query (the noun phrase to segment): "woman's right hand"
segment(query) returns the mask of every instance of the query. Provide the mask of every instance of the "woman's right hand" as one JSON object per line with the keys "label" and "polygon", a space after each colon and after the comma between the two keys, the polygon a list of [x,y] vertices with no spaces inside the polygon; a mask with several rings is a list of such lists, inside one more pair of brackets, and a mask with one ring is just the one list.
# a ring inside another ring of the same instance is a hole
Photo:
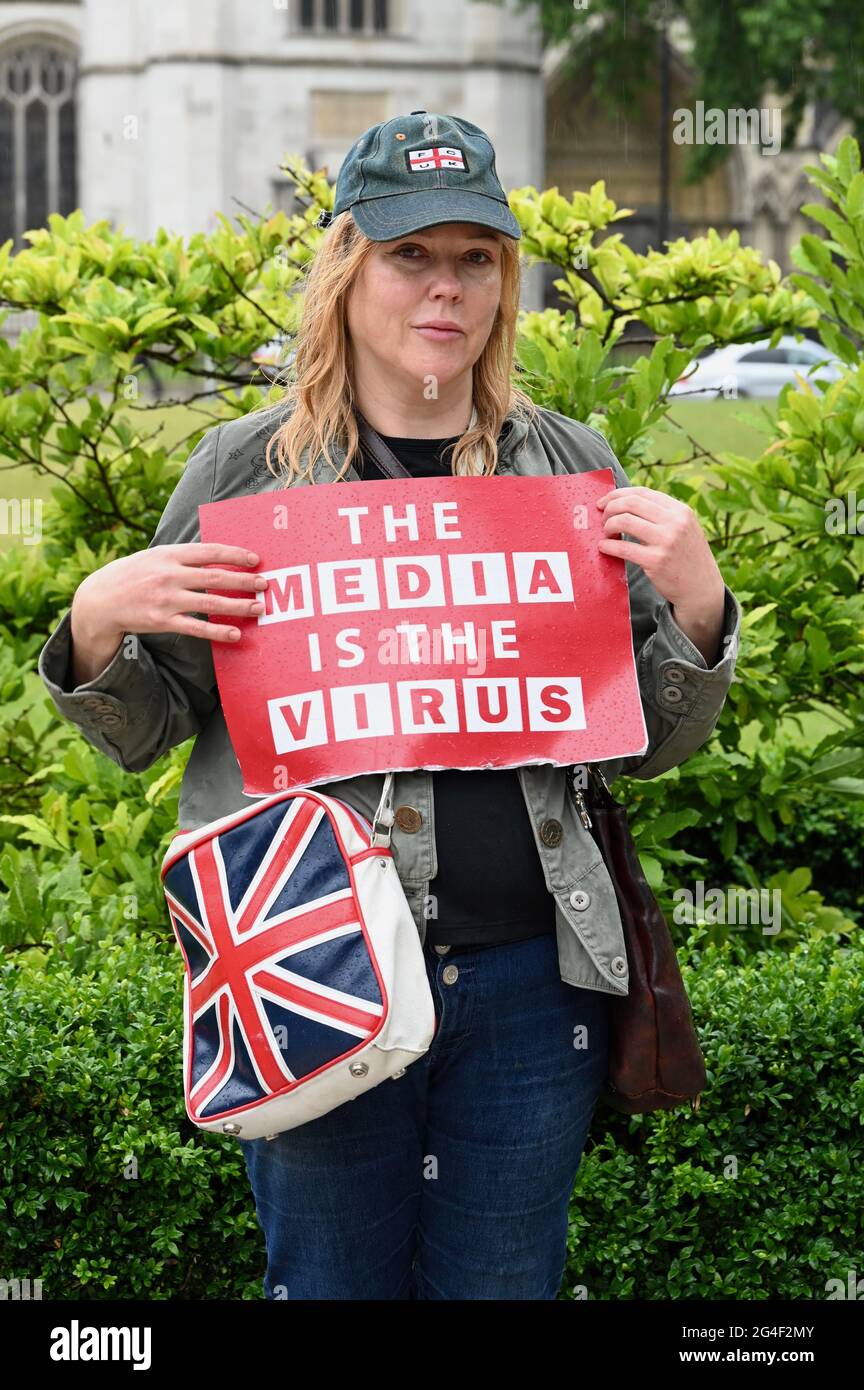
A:
{"label": "woman's right hand", "polygon": [[[176,632],[213,641],[237,641],[241,630],[228,623],[212,622],[190,616],[193,611],[223,616],[255,616],[265,608],[258,595],[267,587],[267,580],[252,573],[218,568],[226,563],[247,568],[260,562],[259,557],[242,547],[217,543],[191,542],[155,546],[112,561],[87,577],[77,588],[72,605],[73,644],[99,649],[102,655],[112,642],[115,652],[125,634]],[[249,597],[233,598],[202,592],[207,588],[249,591]]]}

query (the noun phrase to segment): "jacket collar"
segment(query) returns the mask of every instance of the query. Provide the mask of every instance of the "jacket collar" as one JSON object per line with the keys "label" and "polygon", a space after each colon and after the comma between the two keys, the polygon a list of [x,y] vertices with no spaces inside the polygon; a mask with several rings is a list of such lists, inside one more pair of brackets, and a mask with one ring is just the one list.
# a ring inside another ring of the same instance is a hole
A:
{"label": "jacket collar", "polygon": [[[504,437],[499,446],[499,452],[497,473],[501,474],[515,471],[515,459],[525,442],[531,427],[526,420],[513,416],[508,416],[503,433]],[[315,484],[333,480],[334,475],[342,466],[346,452],[340,445],[334,445],[331,450],[333,458],[333,468],[322,457],[317,460],[313,471]],[[353,463],[344,474],[344,481],[361,481],[360,475]]]}

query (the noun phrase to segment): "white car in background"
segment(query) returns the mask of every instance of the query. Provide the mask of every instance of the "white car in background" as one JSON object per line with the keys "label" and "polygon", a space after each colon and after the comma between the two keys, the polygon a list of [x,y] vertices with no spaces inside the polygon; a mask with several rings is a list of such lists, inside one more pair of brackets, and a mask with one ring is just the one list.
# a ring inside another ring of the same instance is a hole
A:
{"label": "white car in background", "polygon": [[766,398],[776,397],[787,382],[797,386],[797,372],[819,392],[818,379],[833,382],[848,369],[842,359],[819,343],[785,334],[772,349],[769,338],[750,343],[731,344],[699,358],[688,367],[668,393],[692,400]]}

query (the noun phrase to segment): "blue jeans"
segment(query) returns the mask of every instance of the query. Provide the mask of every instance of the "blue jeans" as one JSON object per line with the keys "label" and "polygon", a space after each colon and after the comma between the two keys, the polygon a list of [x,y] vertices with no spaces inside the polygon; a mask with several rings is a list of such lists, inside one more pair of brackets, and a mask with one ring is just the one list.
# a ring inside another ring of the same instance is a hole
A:
{"label": "blue jeans", "polygon": [[268,1140],[241,1141],[267,1251],[264,1297],[294,1300],[448,1299],[553,1300],[558,1294],[566,1262],[569,1200],[592,1116],[606,1073],[611,996],[561,982],[555,933],[519,942],[441,955],[428,945],[423,949],[439,1027],[429,1051],[404,1072],[313,1121]]}

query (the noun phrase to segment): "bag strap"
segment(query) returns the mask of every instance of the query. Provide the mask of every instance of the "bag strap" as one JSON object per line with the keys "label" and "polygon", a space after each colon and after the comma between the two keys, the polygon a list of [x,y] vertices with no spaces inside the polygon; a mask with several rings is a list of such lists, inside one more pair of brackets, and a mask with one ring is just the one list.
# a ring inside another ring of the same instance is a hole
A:
{"label": "bag strap", "polygon": [[385,475],[390,478],[412,477],[410,473],[398,459],[390,448],[368,422],[355,405],[354,412],[361,440]]}
{"label": "bag strap", "polygon": [[572,795],[583,826],[590,831],[592,824],[584,791],[576,786],[576,766],[584,767],[588,775],[586,790],[590,790],[592,806],[609,809],[617,805],[601,768],[595,764],[587,763],[580,765],[569,765],[566,770],[566,780]]}
{"label": "bag strap", "polygon": [[[355,404],[353,408],[361,440],[385,475],[391,479],[414,476],[400,461],[386,443],[365,418]],[[472,405],[472,415],[469,424],[469,429],[475,424],[477,417],[476,407]]]}
{"label": "bag strap", "polygon": [[[392,802],[393,783],[395,775],[393,771],[388,771],[385,776],[381,797],[372,822],[372,831],[370,842],[372,846],[382,846],[389,847],[393,824],[395,817]],[[380,830],[378,826],[384,826],[385,830]]]}
{"label": "bag strap", "polygon": [[[385,442],[369,423],[355,405],[354,412],[361,440],[385,475],[391,478],[411,477],[410,471],[405,468]],[[389,846],[395,814],[392,805],[394,773],[390,770],[385,776],[381,797],[373,819],[371,841],[372,846]]]}
{"label": "bag strap", "polygon": [[[354,412],[361,440],[385,475],[393,479],[413,476],[404,466],[385,442],[364,417],[355,404]],[[373,846],[389,846],[392,826],[395,816],[392,804],[392,796],[394,773],[390,770],[386,775],[379,804],[373,820],[371,842]],[[475,424],[477,412],[475,406],[472,410],[471,425]]]}

